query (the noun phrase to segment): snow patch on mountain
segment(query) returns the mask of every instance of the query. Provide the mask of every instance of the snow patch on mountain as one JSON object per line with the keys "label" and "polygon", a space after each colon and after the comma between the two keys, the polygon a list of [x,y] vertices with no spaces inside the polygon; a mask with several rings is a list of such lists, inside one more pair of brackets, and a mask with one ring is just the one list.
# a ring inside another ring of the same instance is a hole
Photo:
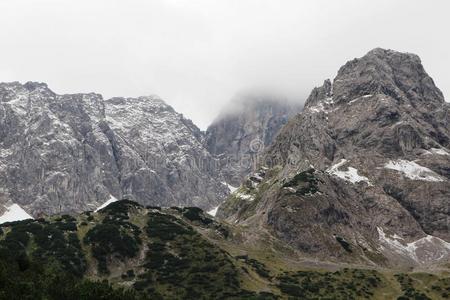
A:
{"label": "snow patch on mountain", "polygon": [[315,106],[311,106],[309,109],[310,112],[315,113],[321,112],[325,111],[325,108],[323,104],[321,103],[319,103],[319,104]]}
{"label": "snow patch on mountain", "polygon": [[351,183],[357,183],[362,181],[367,183],[370,187],[372,185],[368,178],[364,176],[358,174],[358,170],[352,167],[348,167],[346,172],[338,169],[348,162],[347,161],[346,159],[341,159],[341,161],[327,169],[326,172],[331,175],[333,175]]}
{"label": "snow patch on mountain", "polygon": [[206,213],[212,216],[216,216],[218,209],[220,205],[217,206],[211,210]]}
{"label": "snow patch on mountain", "polygon": [[356,98],[352,100],[347,103],[349,105],[364,98],[368,98],[374,96],[371,94],[366,94],[368,95],[364,95],[360,97]]}
{"label": "snow patch on mountain", "polygon": [[377,230],[382,248],[387,248],[397,253],[408,257],[419,263],[423,263],[429,261],[438,260],[450,255],[450,243],[447,242],[437,237],[429,235],[412,242],[406,243],[404,239],[395,234],[391,236],[388,236],[381,227],[377,227]]}
{"label": "snow patch on mountain", "polygon": [[445,150],[442,148],[432,148],[428,150],[427,150],[422,154],[425,155],[434,155],[432,154],[441,155],[445,155],[450,156],[450,153]]}
{"label": "snow patch on mountain", "polygon": [[233,195],[241,199],[249,201],[253,201],[254,200],[254,196],[250,194],[248,194],[241,192],[236,192],[238,193],[234,193]]}
{"label": "snow patch on mountain", "polygon": [[2,213],[4,214],[0,216],[0,224],[4,223],[9,222],[24,220],[29,219],[33,219],[33,217],[31,216],[17,204],[13,204],[9,206],[4,207],[6,208],[6,212]]}
{"label": "snow patch on mountain", "polygon": [[230,193],[236,192],[235,191],[239,188],[234,187],[226,182],[222,182],[223,186],[224,185],[229,189]]}
{"label": "snow patch on mountain", "polygon": [[414,180],[428,181],[433,182],[437,182],[444,181],[440,176],[431,170],[418,164],[414,162],[400,159],[401,160],[392,160],[385,164],[384,168],[398,171],[404,174],[408,178]]}

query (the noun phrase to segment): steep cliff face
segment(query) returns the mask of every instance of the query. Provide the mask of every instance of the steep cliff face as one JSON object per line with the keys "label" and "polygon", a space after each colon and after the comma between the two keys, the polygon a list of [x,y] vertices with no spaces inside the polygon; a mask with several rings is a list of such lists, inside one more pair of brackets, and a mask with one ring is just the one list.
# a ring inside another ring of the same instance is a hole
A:
{"label": "steep cliff face", "polygon": [[252,176],[219,209],[219,215],[231,221],[269,229],[276,235],[303,252],[316,256],[342,260],[358,260],[371,264],[402,264],[415,265],[447,262],[450,254],[449,208],[450,190],[450,107],[423,68],[419,59],[416,55],[375,48],[362,58],[350,61],[341,68],[333,82],[326,80],[323,86],[313,90],[302,113],[292,119],[282,130],[263,158],[260,171]]}
{"label": "steep cliff face", "polygon": [[[105,101],[106,113],[106,120],[114,134],[113,140],[123,148],[130,148],[137,155],[139,163],[135,164],[126,159],[124,164],[118,159],[120,164],[122,189],[125,194],[130,194],[150,204],[153,198],[160,199],[158,204],[166,206],[175,205],[190,205],[208,208],[215,206],[227,195],[228,191],[227,187],[221,183],[221,176],[216,161],[203,145],[203,134],[190,120],[186,119],[157,97],[142,97],[137,99],[131,98],[115,98]],[[127,155],[132,152],[124,152],[116,155]],[[149,185],[146,179],[155,180]]]}
{"label": "steep cliff face", "polygon": [[112,197],[118,198],[126,196],[145,204],[172,205],[196,205],[206,208],[212,207],[222,199],[228,191],[214,175],[214,159],[209,155],[199,139],[199,131],[193,124],[156,97],[146,97],[135,99],[116,98],[105,101],[97,94],[57,95],[44,84],[30,82],[25,84],[15,83],[0,83],[0,201],[3,205],[1,213],[15,203],[33,215],[80,211],[94,209]]}
{"label": "steep cliff face", "polygon": [[233,99],[224,110],[208,128],[206,135],[206,146],[209,151],[220,158],[223,174],[230,185],[239,185],[243,178],[249,174],[255,167],[258,160],[263,152],[272,142],[279,131],[287,122],[289,118],[293,116],[301,110],[301,106],[298,104],[291,103],[282,97],[259,93],[241,93]]}

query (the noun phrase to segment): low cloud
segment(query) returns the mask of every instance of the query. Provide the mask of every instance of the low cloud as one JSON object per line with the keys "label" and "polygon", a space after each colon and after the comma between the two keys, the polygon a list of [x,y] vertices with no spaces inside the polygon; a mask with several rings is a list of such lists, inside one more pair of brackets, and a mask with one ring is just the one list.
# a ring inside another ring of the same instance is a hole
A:
{"label": "low cloud", "polygon": [[0,36],[2,53],[0,81],[45,81],[57,93],[98,92],[107,97],[157,94],[204,129],[215,117],[237,91],[254,86],[261,86],[282,91],[290,98],[302,102],[314,86],[321,85],[324,79],[334,77],[339,67],[348,60],[363,55],[372,48],[381,47],[420,54],[426,69],[448,98],[450,93],[450,60],[449,41],[446,37],[450,22],[448,15],[450,4],[445,0],[427,1],[385,0],[368,2],[359,0],[327,1],[207,0],[189,1],[162,0],[148,1],[132,0],[128,1],[102,0],[93,1],[29,0],[5,0],[1,2]]}

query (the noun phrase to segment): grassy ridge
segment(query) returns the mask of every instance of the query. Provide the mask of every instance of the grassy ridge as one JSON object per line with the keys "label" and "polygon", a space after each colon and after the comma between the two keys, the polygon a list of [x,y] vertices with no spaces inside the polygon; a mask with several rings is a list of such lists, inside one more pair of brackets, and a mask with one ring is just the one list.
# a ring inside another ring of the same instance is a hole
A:
{"label": "grassy ridge", "polygon": [[236,239],[237,228],[216,221],[207,216],[199,208],[170,208],[144,207],[134,202],[123,200],[112,204],[97,213],[87,212],[76,217],[64,216],[10,223],[0,225],[0,299],[256,299],[447,299],[450,293],[450,277],[427,274],[390,274],[374,270],[344,269],[332,272],[308,269],[297,270],[273,262],[285,260],[283,252],[274,252],[273,247],[255,244],[246,254],[238,255],[241,245]]}

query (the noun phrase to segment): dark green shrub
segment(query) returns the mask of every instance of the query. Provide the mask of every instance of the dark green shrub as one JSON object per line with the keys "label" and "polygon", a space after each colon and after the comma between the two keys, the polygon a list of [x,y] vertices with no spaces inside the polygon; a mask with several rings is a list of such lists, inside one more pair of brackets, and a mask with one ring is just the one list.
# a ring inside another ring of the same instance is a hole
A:
{"label": "dark green shrub", "polygon": [[136,202],[125,199],[124,199],[112,203],[100,210],[98,211],[101,213],[112,215],[118,217],[120,216],[125,218],[128,219],[128,213],[130,209],[134,209],[143,208],[142,205],[141,205]]}
{"label": "dark green shrub", "polygon": [[91,245],[94,258],[96,258],[98,262],[98,268],[101,273],[108,273],[107,264],[107,257],[113,255],[121,259],[132,258],[138,253],[141,240],[130,234],[122,227],[116,224],[107,223],[105,224],[98,224],[87,233],[83,241],[86,245]]}
{"label": "dark green shrub", "polygon": [[197,221],[205,225],[209,225],[209,224],[213,223],[213,220],[206,216],[204,214],[203,210],[197,207],[184,207],[182,211],[183,217],[184,217],[191,221]]}
{"label": "dark green shrub", "polygon": [[149,217],[148,224],[146,228],[146,231],[149,237],[158,238],[162,240],[173,240],[177,235],[190,234],[194,234],[193,229],[185,225],[182,225],[178,219],[173,216],[160,213],[153,212],[149,212]]}

